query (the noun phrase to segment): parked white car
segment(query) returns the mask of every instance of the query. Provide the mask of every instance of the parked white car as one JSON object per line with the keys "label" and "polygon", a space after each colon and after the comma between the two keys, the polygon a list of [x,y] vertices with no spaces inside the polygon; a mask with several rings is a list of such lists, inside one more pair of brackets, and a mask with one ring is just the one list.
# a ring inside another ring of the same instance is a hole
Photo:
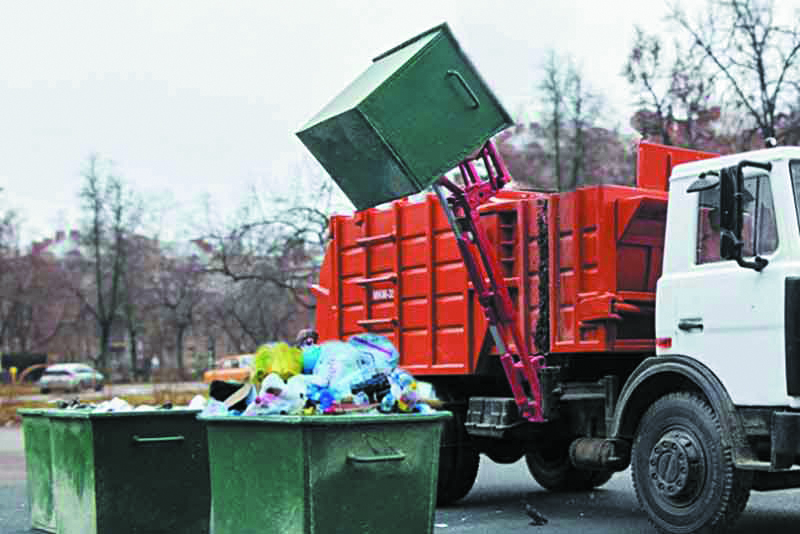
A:
{"label": "parked white car", "polygon": [[48,393],[54,390],[60,390],[73,392],[77,392],[83,389],[93,389],[97,391],[102,390],[104,383],[104,376],[86,364],[74,363],[66,363],[64,364],[55,364],[47,367],[39,381],[39,388],[42,393]]}

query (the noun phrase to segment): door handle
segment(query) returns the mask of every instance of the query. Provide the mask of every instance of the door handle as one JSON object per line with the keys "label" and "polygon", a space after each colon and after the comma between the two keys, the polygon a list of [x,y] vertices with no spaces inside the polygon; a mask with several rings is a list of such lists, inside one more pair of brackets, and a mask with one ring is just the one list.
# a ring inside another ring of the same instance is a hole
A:
{"label": "door handle", "polygon": [[704,329],[702,318],[687,318],[683,319],[680,319],[678,323],[678,328],[684,331],[690,332],[693,330],[698,330],[703,331],[703,327]]}
{"label": "door handle", "polygon": [[471,108],[476,110],[480,105],[480,101],[475,93],[461,74],[461,73],[455,70],[448,70],[446,73],[446,77],[455,77],[458,81],[461,86],[469,97],[472,103]]}

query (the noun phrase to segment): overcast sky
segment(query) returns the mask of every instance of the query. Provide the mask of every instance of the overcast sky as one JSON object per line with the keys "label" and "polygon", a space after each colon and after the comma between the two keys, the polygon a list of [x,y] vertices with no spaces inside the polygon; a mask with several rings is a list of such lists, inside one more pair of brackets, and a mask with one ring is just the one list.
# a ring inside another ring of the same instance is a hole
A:
{"label": "overcast sky", "polygon": [[308,156],[293,133],[368,66],[374,56],[445,20],[480,71],[515,118],[530,103],[539,79],[543,53],[550,48],[573,54],[582,64],[588,82],[605,95],[614,112],[611,119],[627,126],[629,90],[619,74],[637,23],[652,31],[665,29],[663,0],[551,1],[530,0],[508,1],[437,0],[392,2],[379,0],[219,2],[193,1],[0,1],[0,187],[4,187],[0,202],[18,209],[25,217],[28,236],[52,235],[57,226],[76,222],[80,171],[93,151],[115,162],[115,170],[140,192],[175,201],[191,216],[205,193],[229,208],[237,203],[250,183],[279,190],[292,185],[291,169]]}

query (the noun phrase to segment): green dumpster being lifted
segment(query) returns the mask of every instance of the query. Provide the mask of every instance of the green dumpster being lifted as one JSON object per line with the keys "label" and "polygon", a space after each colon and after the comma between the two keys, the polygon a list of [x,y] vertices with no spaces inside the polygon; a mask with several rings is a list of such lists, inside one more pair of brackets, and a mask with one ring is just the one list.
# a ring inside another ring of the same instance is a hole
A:
{"label": "green dumpster being lifted", "polygon": [[424,190],[478,149],[495,134],[512,125],[513,121],[459,46],[447,24],[442,24],[411,39],[375,58],[371,66],[306,124],[297,135],[357,208],[361,210]]}

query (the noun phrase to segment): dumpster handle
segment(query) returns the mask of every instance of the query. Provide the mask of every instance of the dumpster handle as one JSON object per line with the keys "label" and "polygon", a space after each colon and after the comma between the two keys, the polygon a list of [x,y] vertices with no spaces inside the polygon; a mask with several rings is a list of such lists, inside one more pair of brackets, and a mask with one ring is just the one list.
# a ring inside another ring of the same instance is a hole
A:
{"label": "dumpster handle", "polygon": [[448,70],[445,76],[454,76],[460,83],[463,88],[471,99],[473,103],[472,108],[476,109],[480,106],[480,102],[477,96],[467,83],[461,74],[461,73],[455,70]]}
{"label": "dumpster handle", "polygon": [[184,441],[184,436],[180,435],[175,436],[153,437],[141,437],[137,435],[133,435],[132,438],[135,444],[141,444],[156,443],[171,442],[175,442]]}
{"label": "dumpster handle", "polygon": [[407,457],[403,452],[398,452],[393,454],[370,456],[362,456],[350,453],[347,456],[347,463],[367,463],[390,462],[397,462],[402,461]]}

